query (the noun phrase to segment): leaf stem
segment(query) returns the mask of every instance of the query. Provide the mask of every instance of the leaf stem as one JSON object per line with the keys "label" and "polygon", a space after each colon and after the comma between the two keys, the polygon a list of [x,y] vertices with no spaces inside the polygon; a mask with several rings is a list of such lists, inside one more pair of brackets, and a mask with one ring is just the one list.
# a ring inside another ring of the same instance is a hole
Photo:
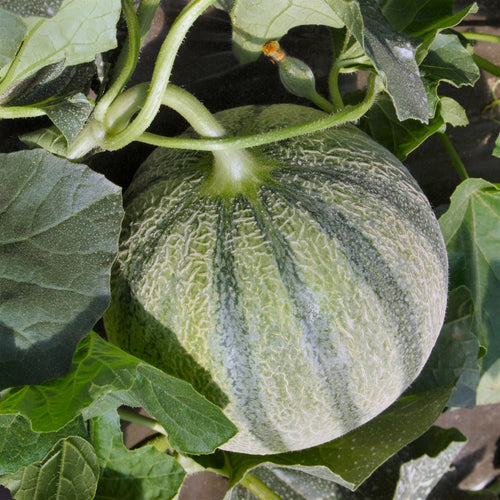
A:
{"label": "leaf stem", "polygon": [[149,417],[144,416],[137,413],[121,406],[118,410],[118,414],[121,419],[131,422],[136,423],[159,433],[165,436],[168,436],[167,432],[157,421]]}
{"label": "leaf stem", "polygon": [[247,489],[261,500],[281,500],[283,499],[273,491],[264,483],[259,479],[251,473],[247,473],[240,482]]}
{"label": "leaf stem", "polygon": [[181,12],[173,24],[160,49],[155,66],[147,98],[141,110],[133,121],[122,131],[113,137],[108,138],[105,149],[112,150],[120,149],[136,139],[147,129],[154,119],[162,103],[163,97],[169,81],[172,68],[179,48],[187,33],[193,24],[215,0],[192,0]]}
{"label": "leaf stem", "polygon": [[30,118],[42,116],[46,114],[44,110],[32,107],[26,106],[9,106],[1,107],[0,105],[0,119]]}
{"label": "leaf stem", "polygon": [[113,82],[109,88],[96,105],[94,112],[95,119],[99,121],[103,121],[107,110],[115,99],[120,93],[132,75],[137,65],[140,49],[140,30],[137,16],[134,9],[131,0],[122,0],[122,8],[126,21],[128,32],[128,36],[123,48],[119,56],[115,72],[115,77]]}
{"label": "leaf stem", "polygon": [[469,178],[466,168],[452,143],[449,138],[445,133],[437,133],[439,138],[450,158],[458,174],[462,181]]}
{"label": "leaf stem", "polygon": [[152,145],[173,148],[211,151],[222,150],[241,149],[258,146],[322,130],[360,119],[371,107],[379,90],[379,80],[373,73],[369,78],[365,99],[358,104],[346,107],[340,111],[315,121],[282,128],[258,134],[238,137],[227,137],[212,139],[192,139],[180,137],[166,137],[146,132],[137,138],[138,141]]}
{"label": "leaf stem", "polygon": [[330,96],[333,102],[335,108],[338,110],[342,109],[344,106],[343,100],[339,88],[338,83],[338,79],[340,74],[341,66],[337,65],[338,64],[333,64],[332,68],[331,68],[328,81],[329,85]]}
{"label": "leaf stem", "polygon": [[473,59],[479,68],[488,72],[495,76],[500,77],[500,66],[497,65],[486,59],[482,57],[477,54],[473,54]]}
{"label": "leaf stem", "polygon": [[500,43],[500,35],[496,35],[487,33],[463,31],[459,33],[465,38],[469,40],[478,41],[483,41],[496,43]]}

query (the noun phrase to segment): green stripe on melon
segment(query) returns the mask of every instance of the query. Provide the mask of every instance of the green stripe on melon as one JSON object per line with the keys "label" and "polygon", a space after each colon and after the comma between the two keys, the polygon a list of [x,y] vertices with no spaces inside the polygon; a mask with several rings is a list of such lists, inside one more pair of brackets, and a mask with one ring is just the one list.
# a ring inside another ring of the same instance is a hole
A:
{"label": "green stripe on melon", "polygon": [[[444,317],[447,288],[447,258],[442,236],[429,203],[406,169],[395,157],[351,125],[248,150],[239,181],[225,181],[211,153],[156,149],[140,168],[126,196],[126,212],[119,255],[112,277],[112,303],[104,318],[109,338],[125,349],[172,374],[188,380],[209,399],[219,405],[240,430],[223,448],[233,451],[260,454],[284,452],[318,445],[340,436],[371,419],[390,405],[413,382],[425,363],[439,333]],[[320,111],[293,105],[276,105],[268,107],[252,106],[225,111],[215,115],[231,134],[247,134],[321,117]]]}

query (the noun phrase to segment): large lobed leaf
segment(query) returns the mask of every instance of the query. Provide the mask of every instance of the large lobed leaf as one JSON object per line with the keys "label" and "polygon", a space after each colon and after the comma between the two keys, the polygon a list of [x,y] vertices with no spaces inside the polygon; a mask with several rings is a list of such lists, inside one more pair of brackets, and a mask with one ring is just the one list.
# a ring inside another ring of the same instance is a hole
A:
{"label": "large lobed leaf", "polygon": [[0,201],[0,337],[2,348],[0,352],[0,388],[29,383],[37,383],[60,376],[68,371],[76,346],[82,337],[88,333],[110,303],[109,278],[111,265],[117,251],[121,218],[123,214],[120,189],[84,165],[77,165],[57,158],[44,151],[34,150],[0,155],[0,184],[2,188]]}
{"label": "large lobed leaf", "polygon": [[98,417],[122,404],[145,408],[168,431],[170,444],[181,452],[197,454],[209,453],[233,436],[236,430],[219,409],[200,395],[187,383],[168,375],[101,339],[98,335],[91,333],[80,344],[76,352],[70,372],[63,377],[37,386],[24,386],[10,390],[0,402],[0,415],[20,415],[28,419],[34,432],[56,432],[84,412],[85,418]]}
{"label": "large lobed leaf", "polygon": [[488,349],[482,361],[482,377],[478,390],[478,403],[492,403],[500,401],[500,337],[498,333],[500,329],[500,187],[481,179],[468,179],[461,184],[452,196],[449,210],[441,217],[440,224],[447,246],[450,263],[450,278],[452,289],[463,285],[471,291],[474,307],[473,326],[474,332],[478,335],[480,343]]}
{"label": "large lobed leaf", "polygon": [[153,500],[157,499],[168,500],[174,497],[182,484],[185,474],[180,464],[172,457],[159,451],[150,445],[141,447],[136,450],[128,450],[124,445],[118,416],[116,411],[112,411],[91,420],[92,440],[94,444],[100,468],[100,477],[96,494],[95,500],[117,498],[124,500]]}

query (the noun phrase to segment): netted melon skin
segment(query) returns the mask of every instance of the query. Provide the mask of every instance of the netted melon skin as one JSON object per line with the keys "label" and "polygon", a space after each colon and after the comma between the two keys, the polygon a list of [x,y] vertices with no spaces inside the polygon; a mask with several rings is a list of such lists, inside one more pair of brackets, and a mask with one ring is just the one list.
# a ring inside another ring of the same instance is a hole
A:
{"label": "netted melon skin", "polygon": [[[438,336],[444,317],[447,293],[447,255],[439,225],[426,198],[406,169],[394,156],[352,125],[252,149],[252,153],[266,164],[266,177],[257,190],[233,196],[206,194],[212,168],[211,153],[156,149],[140,168],[125,197],[126,211],[119,255],[112,276],[112,303],[104,318],[109,338],[121,347],[172,374],[190,382],[209,399],[219,405],[240,430],[223,448],[232,451],[256,454],[277,453],[307,448],[332,440],[365,423],[393,403],[420,373]],[[230,133],[243,135],[321,117],[321,112],[291,104],[266,107],[252,106],[225,111],[216,115]]]}

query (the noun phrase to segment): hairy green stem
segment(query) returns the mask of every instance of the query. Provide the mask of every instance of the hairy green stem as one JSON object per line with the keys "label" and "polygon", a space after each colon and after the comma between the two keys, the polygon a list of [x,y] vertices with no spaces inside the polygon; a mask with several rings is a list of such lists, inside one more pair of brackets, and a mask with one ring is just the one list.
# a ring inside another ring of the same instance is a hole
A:
{"label": "hairy green stem", "polygon": [[261,500],[281,500],[283,499],[273,491],[264,483],[259,479],[251,473],[247,473],[240,482],[247,489]]}
{"label": "hairy green stem", "polygon": [[324,111],[328,113],[332,113],[338,110],[339,108],[322,96],[317,92],[315,92],[311,94],[310,99],[317,107]]}
{"label": "hairy green stem", "polygon": [[437,133],[439,138],[450,158],[458,174],[462,181],[463,181],[469,178],[466,168],[461,159],[458,153],[452,143],[448,137],[445,133]]}
{"label": "hairy green stem", "polygon": [[137,116],[125,129],[116,135],[106,140],[105,148],[109,150],[117,150],[135,140],[147,129],[154,119],[162,103],[162,100],[170,78],[172,68],[179,48],[187,33],[193,24],[215,0],[191,0],[176,19],[163,43],[158,55],[146,101]]}
{"label": "hairy green stem", "polygon": [[[211,137],[219,137],[225,134],[225,130],[210,112],[195,96],[183,89],[173,84],[169,84],[163,95],[161,103],[173,109],[183,116],[195,131],[202,136]],[[118,97],[108,111],[104,124],[109,135],[116,133],[125,128],[128,122],[135,113],[140,110],[147,98],[149,83],[142,83],[131,88]]]}
{"label": "hairy green stem", "polygon": [[153,419],[139,414],[133,411],[122,407],[118,409],[118,414],[121,419],[138,424],[157,432],[166,436],[168,435],[166,431],[157,421]]}
{"label": "hairy green stem", "polygon": [[141,142],[157,146],[174,148],[212,151],[223,150],[242,149],[266,144],[301,135],[315,132],[360,119],[371,107],[379,90],[379,82],[376,76],[372,74],[369,79],[365,99],[358,104],[346,107],[340,111],[315,121],[282,128],[259,134],[235,137],[225,137],[214,139],[192,139],[180,137],[173,138],[145,132],[137,140]]}
{"label": "hairy green stem", "polygon": [[330,71],[328,83],[329,83],[329,90],[330,94],[335,110],[341,110],[344,106],[343,100],[339,89],[338,82],[341,66],[334,64],[333,65]]}
{"label": "hairy green stem", "polygon": [[496,43],[500,43],[500,35],[496,35],[487,33],[483,33],[471,32],[464,31],[459,33],[466,38],[466,39],[476,41],[483,41]]}
{"label": "hairy green stem", "polygon": [[131,0],[122,0],[122,8],[126,21],[128,32],[128,37],[120,54],[118,60],[114,80],[110,87],[98,102],[94,110],[94,116],[96,120],[103,121],[109,107],[125,86],[134,72],[138,61],[140,49],[140,30],[137,17]]}
{"label": "hairy green stem", "polygon": [[499,66],[484,58],[476,54],[473,54],[473,59],[475,63],[476,63],[478,67],[490,73],[495,76],[500,77],[500,66]]}

